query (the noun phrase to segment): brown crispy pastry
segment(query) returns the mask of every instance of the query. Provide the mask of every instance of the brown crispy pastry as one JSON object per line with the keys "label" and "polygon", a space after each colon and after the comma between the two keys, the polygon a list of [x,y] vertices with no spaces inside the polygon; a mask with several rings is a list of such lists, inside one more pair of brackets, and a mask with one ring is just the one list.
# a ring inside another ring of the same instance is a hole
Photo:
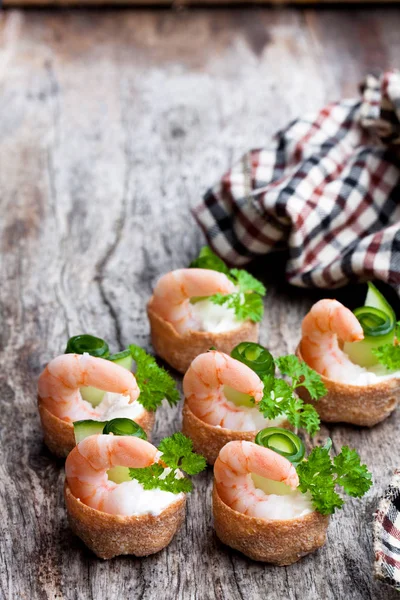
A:
{"label": "brown crispy pastry", "polygon": [[[44,405],[39,396],[38,401],[38,407],[43,431],[44,441],[46,445],[52,453],[59,457],[66,457],[75,445],[75,441],[73,424],[65,421],[52,414]],[[134,420],[145,430],[150,442],[151,433],[155,420],[155,413],[145,410],[143,414]]]}
{"label": "brown crispy pastry", "polygon": [[152,297],[147,306],[147,312],[150,323],[152,344],[157,355],[159,356],[179,372],[185,373],[194,358],[214,346],[220,351],[229,354],[234,347],[243,341],[258,342],[259,334],[259,324],[251,321],[244,321],[238,329],[229,332],[215,333],[199,331],[189,331],[183,335],[178,333],[173,326],[158,315],[152,308]]}
{"label": "brown crispy pastry", "polygon": [[158,516],[147,515],[129,516],[112,515],[92,508],[86,505],[74,496],[66,481],[64,489],[64,494],[70,526],[74,533],[100,558],[109,559],[119,555],[125,555],[146,556],[158,552],[167,546],[184,521],[185,513],[186,497],[179,499],[173,504],[169,506]]}
{"label": "brown crispy pastry", "polygon": [[[182,415],[183,416],[182,429],[182,433],[191,438],[195,451],[203,455],[206,459],[208,464],[213,465],[217,458],[222,447],[231,441],[237,440],[254,441],[258,431],[237,431],[210,425],[198,418],[191,410],[185,398]],[[289,428],[290,426],[286,420],[280,427]]]}
{"label": "brown crispy pastry", "polygon": [[[363,386],[358,386],[332,380],[321,375],[321,379],[328,391],[327,395],[317,401],[311,400],[308,391],[301,386],[295,390],[303,400],[313,405],[319,414],[322,421],[329,422],[342,422],[371,427],[382,421],[390,415],[396,407],[400,399],[400,379],[393,378],[376,383]],[[303,360],[299,345],[296,350],[296,354],[299,359]]]}
{"label": "brown crispy pastry", "polygon": [[271,563],[281,566],[289,565],[321,547],[326,542],[326,533],[329,522],[329,516],[325,516],[315,511],[304,516],[288,520],[268,520],[245,515],[232,509],[223,502],[218,493],[215,482],[214,481],[213,496],[213,503],[214,525],[218,538],[225,544],[239,551],[254,560]]}

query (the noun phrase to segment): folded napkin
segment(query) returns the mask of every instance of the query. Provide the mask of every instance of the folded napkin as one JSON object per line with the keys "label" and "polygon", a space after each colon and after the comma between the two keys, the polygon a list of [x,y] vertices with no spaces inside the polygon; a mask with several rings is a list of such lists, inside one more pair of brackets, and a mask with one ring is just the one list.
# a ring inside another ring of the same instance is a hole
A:
{"label": "folded napkin", "polygon": [[285,271],[288,281],[297,286],[337,287],[350,281],[380,279],[396,286],[400,285],[400,71],[390,71],[380,77],[368,76],[361,88],[362,100],[346,100],[328,105],[316,115],[299,118],[280,131],[265,148],[248,152],[205,196],[202,203],[194,209],[194,214],[214,250],[230,264],[241,265],[273,251],[287,250],[289,256]]}
{"label": "folded napkin", "polygon": [[374,522],[374,541],[375,563],[375,577],[394,587],[400,591],[400,470],[396,470],[392,479],[382,498],[379,503]]}

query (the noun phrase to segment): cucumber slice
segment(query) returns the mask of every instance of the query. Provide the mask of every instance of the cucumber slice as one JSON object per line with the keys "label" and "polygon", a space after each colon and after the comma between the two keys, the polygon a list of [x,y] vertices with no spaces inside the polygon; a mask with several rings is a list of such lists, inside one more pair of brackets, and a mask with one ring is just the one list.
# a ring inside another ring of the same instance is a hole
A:
{"label": "cucumber slice", "polygon": [[359,342],[350,343],[346,342],[343,347],[344,352],[347,354],[352,362],[366,368],[371,367],[379,363],[378,362],[377,357],[370,351],[374,348],[387,344],[393,344],[394,336],[394,330],[387,335],[373,338],[372,336]]}
{"label": "cucumber slice", "polygon": [[251,476],[255,486],[263,491],[267,494],[284,495],[290,495],[293,491],[289,486],[281,482],[274,481],[263,477],[256,474],[252,472]]}
{"label": "cucumber slice", "polygon": [[133,363],[133,359],[129,350],[128,350],[112,355],[107,359],[130,371],[132,370]]}
{"label": "cucumber slice", "polygon": [[368,290],[364,305],[365,306],[376,308],[380,310],[389,316],[394,321],[396,320],[396,316],[393,309],[381,293],[372,282],[368,282]]}
{"label": "cucumber slice", "polygon": [[284,428],[270,427],[259,431],[255,439],[255,443],[259,445],[274,451],[283,456],[296,465],[303,460],[305,453],[305,446],[301,438],[292,432]]}
{"label": "cucumber slice", "polygon": [[107,471],[108,479],[118,484],[121,483],[128,481],[132,481],[131,477],[129,475],[129,467],[119,466],[117,466]]}
{"label": "cucumber slice", "polygon": [[255,403],[251,401],[252,397],[248,394],[242,393],[233,388],[229,386],[225,385],[224,388],[224,394],[226,398],[237,406],[248,407],[255,408]]}
{"label": "cucumber slice", "polygon": [[392,321],[393,329],[384,335],[376,336],[366,335],[363,341],[350,343],[346,342],[343,347],[344,352],[347,354],[352,362],[366,368],[371,367],[378,364],[378,360],[371,350],[380,346],[393,343],[395,333],[394,328],[396,320],[395,312],[375,285],[368,281],[368,290],[364,306],[373,308],[383,312]]}
{"label": "cucumber slice", "polygon": [[89,436],[102,433],[105,426],[106,422],[97,421],[93,420],[81,420],[73,423],[74,429],[75,440],[77,444],[84,439]]}
{"label": "cucumber slice", "polygon": [[93,387],[89,386],[80,388],[81,397],[88,402],[94,407],[98,406],[102,401],[106,391]]}

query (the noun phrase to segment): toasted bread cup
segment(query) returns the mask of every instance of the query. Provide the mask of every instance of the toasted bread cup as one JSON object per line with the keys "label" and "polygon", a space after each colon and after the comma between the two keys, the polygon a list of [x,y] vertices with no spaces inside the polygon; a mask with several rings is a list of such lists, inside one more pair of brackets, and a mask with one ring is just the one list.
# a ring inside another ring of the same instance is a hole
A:
{"label": "toasted bread cup", "polygon": [[194,358],[214,346],[220,351],[229,354],[234,347],[243,341],[258,342],[259,336],[259,324],[248,320],[243,322],[239,328],[228,332],[217,333],[198,331],[189,331],[184,334],[179,334],[171,324],[159,316],[152,308],[152,297],[147,306],[147,312],[150,323],[152,344],[157,355],[181,373],[185,373]]}
{"label": "toasted bread cup", "polygon": [[217,488],[214,481],[213,496],[213,505],[214,525],[218,538],[225,544],[254,560],[285,566],[296,562],[304,556],[320,548],[326,542],[326,533],[329,522],[329,516],[325,516],[315,511],[304,516],[286,520],[268,520],[245,515],[232,509],[223,502],[218,493]]}
{"label": "toasted bread cup", "polygon": [[[213,465],[217,458],[221,449],[230,441],[241,440],[254,442],[258,431],[238,431],[210,425],[198,418],[191,410],[185,398],[182,414],[183,418],[182,425],[182,433],[190,438],[193,443],[194,450],[205,457],[209,465]],[[289,429],[290,424],[286,421],[280,426]]]}
{"label": "toasted bread cup", "polygon": [[[301,386],[295,390],[303,400],[313,405],[319,414],[322,421],[329,422],[343,422],[363,426],[371,427],[382,421],[392,413],[400,400],[400,379],[392,378],[373,384],[362,386],[349,384],[332,380],[321,375],[321,379],[329,392],[317,401],[311,399],[307,390]],[[299,345],[296,350],[296,355],[300,360],[304,360],[301,354]]]}
{"label": "toasted bread cup", "polygon": [[[38,401],[38,406],[43,432],[44,441],[46,445],[52,453],[59,457],[65,458],[76,444],[75,443],[74,428],[72,423],[63,420],[52,414],[44,405],[39,396]],[[143,428],[147,435],[150,442],[151,434],[155,420],[155,413],[145,410],[141,416],[136,418],[135,422]]]}
{"label": "toasted bread cup", "polygon": [[112,515],[92,508],[86,505],[74,496],[66,481],[64,489],[64,494],[70,526],[74,533],[100,558],[109,559],[119,555],[125,555],[146,556],[158,552],[167,546],[184,521],[185,513],[186,497],[180,498],[156,516],[149,515],[129,516]]}

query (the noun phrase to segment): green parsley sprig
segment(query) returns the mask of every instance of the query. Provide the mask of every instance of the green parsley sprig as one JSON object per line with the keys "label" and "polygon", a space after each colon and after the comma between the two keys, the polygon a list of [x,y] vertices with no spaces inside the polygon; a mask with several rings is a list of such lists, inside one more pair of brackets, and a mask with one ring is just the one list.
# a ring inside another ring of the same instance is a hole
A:
{"label": "green parsley sprig", "polygon": [[174,380],[167,371],[158,365],[154,357],[150,355],[137,345],[131,344],[129,350],[136,364],[136,368],[135,377],[140,390],[140,394],[137,401],[143,405],[146,410],[154,411],[160,406],[164,398],[166,398],[171,407],[175,405],[179,402],[180,397]]}
{"label": "green parsley sprig", "polygon": [[305,363],[301,361],[294,355],[287,355],[275,359],[275,363],[282,374],[291,377],[291,382],[268,375],[262,379],[264,386],[264,395],[257,407],[265,418],[273,420],[284,413],[287,417],[288,422],[296,428],[304,428],[310,435],[314,435],[319,429],[320,421],[318,413],[311,404],[305,404],[302,399],[295,395],[295,390],[300,387],[306,388],[312,399],[316,400],[325,395],[327,391],[319,375]]}
{"label": "green parsley sprig", "polygon": [[207,245],[200,250],[198,258],[193,261],[189,266],[192,268],[199,268],[215,270],[224,273],[237,286],[238,290],[228,295],[216,294],[207,298],[212,302],[233,309],[238,320],[243,321],[249,319],[255,322],[261,321],[263,314],[263,303],[262,298],[266,293],[266,288],[262,283],[245,270],[235,269],[229,269],[221,259],[213,253],[214,252]]}
{"label": "green parsley sprig", "polygon": [[396,322],[393,344],[385,344],[376,348],[372,348],[371,351],[377,358],[379,363],[385,366],[388,370],[393,371],[400,369],[400,321]]}
{"label": "green parsley sprig", "polygon": [[129,468],[130,477],[137,480],[142,485],[145,490],[159,489],[177,494],[181,492],[187,493],[192,490],[192,483],[188,478],[183,475],[182,471],[190,475],[195,475],[202,471],[206,466],[206,461],[202,456],[194,452],[192,441],[181,433],[178,432],[169,437],[163,439],[159,445],[159,450],[161,453],[160,462],[144,468]]}
{"label": "green parsley sprig", "polygon": [[310,492],[314,508],[323,515],[333,514],[337,508],[340,509],[345,502],[336,490],[339,485],[345,494],[354,497],[361,497],[372,487],[372,477],[366,465],[362,465],[358,453],[347,446],[342,447],[341,452],[332,460],[330,455],[331,443],[330,438],[324,447],[317,447],[312,450],[307,459],[301,462],[296,468],[299,478],[299,488],[302,493]]}

